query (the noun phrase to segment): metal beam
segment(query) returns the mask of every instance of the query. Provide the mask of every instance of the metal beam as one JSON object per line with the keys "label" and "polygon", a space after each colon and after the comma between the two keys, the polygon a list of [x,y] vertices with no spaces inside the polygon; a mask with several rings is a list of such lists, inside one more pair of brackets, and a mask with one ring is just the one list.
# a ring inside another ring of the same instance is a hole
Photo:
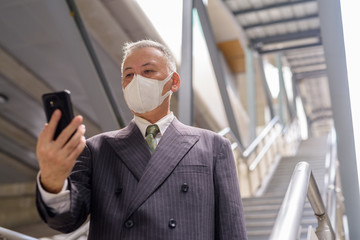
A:
{"label": "metal beam", "polygon": [[199,17],[201,25],[207,45],[212,63],[213,68],[219,88],[222,99],[227,117],[230,127],[240,144],[244,147],[242,141],[240,133],[234,113],[232,107],[227,88],[228,88],[222,67],[222,64],[220,60],[220,55],[219,57],[220,52],[217,47],[214,36],[206,9],[202,0],[194,0],[194,5],[197,10]]}
{"label": "metal beam", "polygon": [[326,64],[324,63],[325,64],[318,65],[316,64],[305,67],[299,67],[291,68],[291,69],[293,73],[294,74],[306,72],[316,71],[325,70],[326,68]]}
{"label": "metal beam", "polygon": [[337,144],[339,164],[344,200],[349,227],[349,235],[350,239],[360,239],[360,229],[358,225],[360,221],[360,205],[359,182],[355,150],[354,133],[350,102],[349,87],[344,43],[342,22],[340,0],[318,0],[321,31],[325,53],[331,100],[333,112],[334,123],[337,136]]}
{"label": "metal beam", "polygon": [[296,80],[300,80],[308,78],[314,78],[322,76],[326,76],[327,75],[327,71],[325,70],[317,70],[319,71],[314,71],[298,73],[293,75]]}
{"label": "metal beam", "polygon": [[310,44],[300,45],[289,47],[284,48],[280,48],[268,50],[258,50],[259,54],[267,54],[277,52],[283,52],[291,50],[301,49],[305,49],[311,47],[323,45],[322,44],[320,40],[318,43]]}
{"label": "metal beam", "polygon": [[243,26],[244,31],[245,30],[258,27],[265,27],[271,25],[284,23],[293,22],[297,21],[310,19],[314,18],[318,18],[318,14],[311,14],[313,15],[309,15],[301,17],[288,18],[272,21],[270,21],[262,23],[251,24]]}
{"label": "metal beam", "polygon": [[179,99],[178,103],[179,109],[179,120],[185,124],[189,125],[193,125],[194,116],[193,105],[193,93],[192,78],[193,72],[192,68],[193,60],[192,62],[193,40],[193,0],[183,0],[183,8],[182,31],[182,51],[180,71],[181,81],[181,86],[179,90]]}
{"label": "metal beam", "polygon": [[325,56],[315,56],[312,58],[296,58],[298,59],[293,58],[289,60],[287,57],[287,60],[290,65],[290,66],[295,67],[307,64],[311,64],[309,65],[320,63],[326,64],[325,60]]}
{"label": "metal beam", "polygon": [[285,55],[288,61],[299,60],[299,59],[302,60],[312,59],[316,57],[319,58],[319,57],[323,57],[324,59],[324,53],[323,49],[317,48],[313,47],[315,48],[304,49],[304,51],[295,50],[291,51],[288,51]]}
{"label": "metal beam", "polygon": [[278,54],[276,56],[276,64],[278,69],[279,81],[279,93],[278,97],[279,113],[280,122],[283,127],[286,125],[285,120],[285,116],[284,97],[286,98],[285,100],[287,101],[287,97],[284,80],[283,73],[282,65],[281,56],[282,55]]}
{"label": "metal beam", "polygon": [[233,14],[236,15],[250,13],[252,13],[260,11],[267,10],[275,8],[285,7],[290,6],[295,6],[295,5],[307,3],[312,2],[318,2],[315,0],[300,0],[298,1],[290,1],[279,3],[268,5],[258,8],[251,8],[242,10],[234,11]]}
{"label": "metal beam", "polygon": [[323,60],[325,61],[315,62],[309,63],[296,65],[290,64],[292,69],[296,69],[299,68],[312,66],[317,65],[321,65],[326,64],[325,59]]}
{"label": "metal beam", "polygon": [[247,101],[249,121],[249,142],[252,142],[256,137],[257,118],[256,105],[256,87],[255,74],[254,59],[254,55],[253,50],[247,47],[245,48],[246,64],[246,77]]}
{"label": "metal beam", "polygon": [[281,35],[268,36],[260,38],[251,39],[251,43],[254,45],[263,44],[276,43],[302,39],[309,38],[315,38],[315,37],[320,39],[320,29],[312,29],[314,30],[301,31],[292,33],[280,34]]}
{"label": "metal beam", "polygon": [[298,107],[296,101],[297,97],[299,96],[301,100],[300,92],[298,88],[298,84],[295,78],[294,77],[293,75],[292,77],[292,83],[293,97],[292,101],[294,113],[294,117],[297,116],[298,116]]}
{"label": "metal beam", "polygon": [[270,113],[271,119],[273,119],[275,115],[273,104],[273,102],[269,86],[267,81],[266,78],[263,61],[263,59],[261,55],[259,55],[258,59],[259,69],[263,86],[264,86],[264,90],[266,95],[266,98],[268,105]]}

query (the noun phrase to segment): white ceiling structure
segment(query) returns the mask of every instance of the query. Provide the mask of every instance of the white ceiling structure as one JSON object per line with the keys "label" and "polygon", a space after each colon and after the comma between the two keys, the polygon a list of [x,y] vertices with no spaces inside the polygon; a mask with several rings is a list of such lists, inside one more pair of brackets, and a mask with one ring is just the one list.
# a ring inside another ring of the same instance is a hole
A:
{"label": "white ceiling structure", "polygon": [[273,53],[280,53],[285,64],[290,67],[293,75],[293,80],[302,99],[309,124],[312,126],[312,133],[316,135],[320,135],[329,131],[329,128],[332,124],[332,115],[328,81],[326,74],[326,67],[324,51],[322,44],[318,5],[317,0],[299,0],[295,1],[287,0],[225,0],[222,1],[228,10],[242,29],[242,33],[246,36],[247,44],[258,53],[264,55],[270,55]]}

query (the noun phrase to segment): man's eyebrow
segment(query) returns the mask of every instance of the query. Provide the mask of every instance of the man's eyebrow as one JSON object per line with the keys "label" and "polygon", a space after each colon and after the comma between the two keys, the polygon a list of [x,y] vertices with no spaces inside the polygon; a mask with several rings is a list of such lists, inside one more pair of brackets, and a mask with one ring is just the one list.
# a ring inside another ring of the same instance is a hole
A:
{"label": "man's eyebrow", "polygon": [[[156,65],[154,63],[148,62],[140,66],[143,67],[147,66]],[[128,68],[127,66],[124,70],[124,72],[128,70],[133,69],[130,65]]]}
{"label": "man's eyebrow", "polygon": [[155,65],[153,64],[154,63],[148,62],[144,64],[141,66],[143,67],[151,65]]}
{"label": "man's eyebrow", "polygon": [[124,72],[127,70],[132,69],[132,67],[126,67],[124,70]]}

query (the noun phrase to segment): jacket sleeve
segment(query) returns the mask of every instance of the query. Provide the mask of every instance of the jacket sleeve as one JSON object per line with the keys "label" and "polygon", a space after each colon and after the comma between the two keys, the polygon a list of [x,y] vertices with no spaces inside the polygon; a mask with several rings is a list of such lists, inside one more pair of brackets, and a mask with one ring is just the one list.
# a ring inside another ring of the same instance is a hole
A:
{"label": "jacket sleeve", "polygon": [[52,228],[64,233],[72,232],[82,225],[86,220],[90,210],[91,198],[90,180],[91,174],[91,153],[88,147],[86,146],[83,152],[77,160],[75,165],[69,178],[68,178],[70,194],[70,210],[62,213],[59,213],[45,204],[41,197],[38,186],[36,192],[36,205],[40,216],[47,225]]}
{"label": "jacket sleeve", "polygon": [[217,240],[246,240],[247,238],[245,226],[244,215],[242,203],[238,181],[235,162],[229,140],[222,138],[219,144],[214,144],[220,146],[218,151],[214,152],[215,161],[214,164],[214,176],[215,198],[215,235]]}

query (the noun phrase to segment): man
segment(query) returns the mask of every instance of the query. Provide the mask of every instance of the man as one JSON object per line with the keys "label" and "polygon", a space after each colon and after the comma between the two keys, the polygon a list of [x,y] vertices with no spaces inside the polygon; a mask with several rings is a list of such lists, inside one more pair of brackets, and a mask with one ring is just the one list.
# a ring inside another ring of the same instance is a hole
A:
{"label": "man", "polygon": [[[168,51],[163,45],[149,40],[145,40],[128,44],[124,47],[124,58],[122,66],[123,89],[126,102],[134,114],[134,118],[127,127],[120,130],[101,134],[85,141],[83,135],[85,131],[81,116],[77,116],[55,141],[51,140],[60,116],[60,111],[55,112],[48,124],[39,136],[37,151],[40,168],[38,179],[37,205],[41,216],[48,225],[62,232],[70,232],[76,229],[90,216],[89,239],[122,239],[126,240],[157,239],[169,240],[173,239],[206,240],[215,239],[232,240],[247,239],[245,230],[242,205],[238,184],[235,165],[229,141],[212,132],[184,125],[178,121],[170,110],[170,94],[177,91],[180,86],[180,77],[175,71],[175,63]],[[78,130],[68,143],[67,140],[76,129]]]}

